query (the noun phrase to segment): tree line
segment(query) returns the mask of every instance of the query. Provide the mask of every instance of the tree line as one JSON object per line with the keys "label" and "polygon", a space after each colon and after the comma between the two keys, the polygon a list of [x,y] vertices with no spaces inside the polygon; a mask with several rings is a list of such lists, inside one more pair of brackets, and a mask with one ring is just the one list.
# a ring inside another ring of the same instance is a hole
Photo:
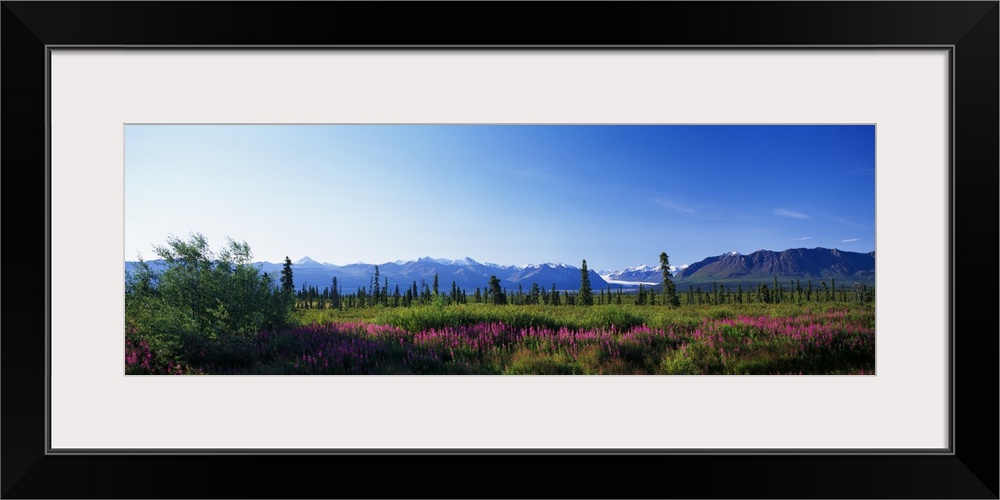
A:
{"label": "tree line", "polygon": [[438,303],[446,305],[456,304],[532,305],[577,306],[632,303],[639,305],[653,305],[660,304],[676,307],[682,304],[670,275],[668,254],[660,253],[660,264],[662,276],[661,290],[659,294],[641,284],[636,294],[625,292],[621,285],[615,290],[609,285],[595,293],[592,287],[586,260],[582,261],[579,291],[558,290],[554,282],[548,289],[534,282],[526,289],[519,283],[516,290],[502,286],[500,279],[492,274],[484,287],[477,287],[471,294],[464,288],[459,287],[455,281],[451,282],[450,290],[440,290],[440,276],[435,272],[432,285],[423,280],[419,283],[415,280],[401,289],[399,284],[390,285],[388,278],[381,276],[378,265],[374,265],[374,269],[367,287],[361,286],[351,291],[345,292],[336,277],[332,278],[331,284],[320,289],[315,285],[302,285],[299,290],[295,291],[293,266],[290,258],[286,256],[281,274],[281,286],[286,292],[294,294],[297,307],[307,309],[341,309],[375,307],[409,307]]}
{"label": "tree line", "polygon": [[823,280],[818,288],[813,286],[812,280],[807,280],[805,287],[799,279],[789,281],[787,289],[775,276],[772,286],[762,283],[744,290],[742,284],[737,284],[736,289],[714,282],[711,290],[703,290],[701,286],[689,285],[686,295],[687,305],[761,303],[770,304],[791,303],[802,304],[807,303],[840,302],[873,303],[875,299],[875,288],[862,283],[855,283],[849,288],[842,284],[838,290],[835,278],[831,278],[829,285]]}
{"label": "tree line", "polygon": [[[679,308],[683,300],[671,278],[669,258],[665,252],[660,254],[661,283],[658,290],[641,284],[635,292],[609,286],[596,291],[592,289],[586,260],[582,260],[579,290],[559,290],[554,283],[548,288],[537,283],[508,288],[493,274],[482,287],[469,292],[454,281],[442,287],[437,273],[430,284],[423,280],[391,285],[375,265],[368,286],[345,291],[335,276],[325,288],[303,285],[296,290],[293,267],[290,259],[286,256],[280,275],[275,277],[253,266],[250,248],[245,242],[228,241],[228,246],[215,255],[203,235],[195,233],[186,241],[173,237],[168,238],[167,245],[154,247],[155,253],[165,260],[165,268],[157,271],[141,260],[132,272],[126,274],[125,293],[126,329],[137,333],[157,331],[164,343],[177,340],[189,333],[214,337],[222,333],[239,335],[281,328],[291,324],[293,309],[339,309],[461,304],[584,306],[611,304],[659,305]],[[735,288],[713,283],[711,291],[689,285],[683,302],[689,305],[707,304],[849,302],[869,303],[875,301],[874,289],[862,284],[837,288],[836,280],[822,281],[817,288],[809,279],[804,285],[798,281],[783,283],[775,278],[770,286],[763,283],[746,291],[741,284]]]}
{"label": "tree line", "polygon": [[[660,268],[662,276],[659,291],[642,283],[635,291],[625,291],[621,285],[614,289],[610,284],[596,292],[592,289],[586,260],[582,260],[579,290],[558,290],[554,282],[549,289],[534,282],[526,288],[520,283],[515,290],[505,287],[495,275],[491,275],[487,283],[470,293],[453,281],[448,289],[440,290],[438,273],[433,276],[433,284],[415,280],[402,288],[397,284],[390,285],[388,278],[380,277],[379,267],[375,265],[369,284],[346,293],[338,284],[337,278],[333,277],[331,285],[320,290],[317,286],[302,286],[295,294],[297,307],[309,309],[342,309],[376,307],[411,307],[437,303],[446,305],[463,304],[585,306],[606,304],[663,305],[679,308],[683,302],[671,278],[669,257],[664,251],[660,256]],[[689,285],[683,301],[686,305],[760,303],[764,304],[827,302],[833,301],[867,303],[874,301],[874,288],[855,283],[851,289],[843,285],[837,290],[835,278],[828,284],[823,280],[815,289],[810,279],[803,286],[800,280],[790,281],[787,288],[775,277],[772,286],[762,283],[755,287],[744,290],[742,284],[728,288],[723,284],[713,283],[711,290],[705,290],[699,285]],[[292,261],[286,256],[282,277],[288,277],[288,287],[292,287]]]}

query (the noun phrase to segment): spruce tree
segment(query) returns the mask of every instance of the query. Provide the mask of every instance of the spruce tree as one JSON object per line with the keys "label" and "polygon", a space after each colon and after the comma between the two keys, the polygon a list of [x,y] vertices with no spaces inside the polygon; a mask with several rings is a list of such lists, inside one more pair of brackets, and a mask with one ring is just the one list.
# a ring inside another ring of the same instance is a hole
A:
{"label": "spruce tree", "polygon": [[581,284],[579,297],[581,305],[588,306],[593,305],[593,299],[590,281],[586,260],[582,260],[581,275]]}
{"label": "spruce tree", "polygon": [[280,279],[282,290],[290,294],[294,294],[294,285],[291,259],[287,256],[286,257]]}
{"label": "spruce tree", "polygon": [[500,281],[495,275],[491,275],[489,282],[489,293],[492,298],[494,304],[498,305],[505,304],[506,302],[504,293],[500,286]]}
{"label": "spruce tree", "polygon": [[669,263],[669,257],[665,252],[661,252],[660,257],[660,264],[663,281],[662,286],[664,297],[664,303],[672,307],[678,307],[680,304],[680,300],[676,292],[676,289],[674,284],[670,278]]}

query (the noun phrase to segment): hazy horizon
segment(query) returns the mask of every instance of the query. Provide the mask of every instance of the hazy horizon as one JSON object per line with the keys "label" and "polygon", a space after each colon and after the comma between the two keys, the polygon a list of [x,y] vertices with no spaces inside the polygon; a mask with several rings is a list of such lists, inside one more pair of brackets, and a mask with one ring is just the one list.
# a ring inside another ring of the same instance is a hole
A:
{"label": "hazy horizon", "polygon": [[[297,257],[293,256],[288,256],[294,265],[306,257],[322,265],[333,265],[341,267],[360,264],[375,265],[396,264],[416,261],[428,258],[437,261],[460,261],[467,257],[480,264],[523,267],[528,266],[550,264],[562,264],[574,267],[580,268],[583,259],[579,262],[546,261],[518,263],[510,262],[495,262],[478,259],[474,256],[456,257],[423,256],[384,261],[327,262],[312,258],[311,256],[306,255]],[[737,252],[743,255],[748,255],[758,251],[768,251],[779,252],[804,248],[809,250],[818,248],[859,253],[869,253],[875,250],[862,251],[846,250],[838,248],[816,247],[805,247],[798,246],[781,249],[759,249],[749,252]],[[588,269],[595,271],[619,271],[644,265],[651,268],[658,268],[660,263],[641,263],[624,267],[607,268],[594,266],[590,259],[588,259]],[[720,256],[727,252],[721,254],[707,255],[689,262],[679,263],[670,262],[672,268],[693,264],[707,258]],[[283,264],[284,258],[277,260],[265,260],[258,258],[253,258],[254,263]],[[159,260],[159,256],[152,255],[142,258],[147,261]],[[222,245],[212,245],[212,251],[221,250]],[[137,259],[126,259],[126,262],[137,262]]]}
{"label": "hazy horizon", "polygon": [[561,263],[578,267],[584,258],[592,270],[658,265],[659,252],[667,252],[674,267],[724,253],[823,247],[856,252],[875,251],[875,127],[871,125],[301,125],[125,125],[125,261],[157,259],[152,246],[164,244],[170,234],[186,240],[192,231],[204,234],[214,251],[223,248],[227,237],[249,243],[255,261],[282,262],[286,257],[343,265],[360,262],[378,264],[429,257],[513,265]]}

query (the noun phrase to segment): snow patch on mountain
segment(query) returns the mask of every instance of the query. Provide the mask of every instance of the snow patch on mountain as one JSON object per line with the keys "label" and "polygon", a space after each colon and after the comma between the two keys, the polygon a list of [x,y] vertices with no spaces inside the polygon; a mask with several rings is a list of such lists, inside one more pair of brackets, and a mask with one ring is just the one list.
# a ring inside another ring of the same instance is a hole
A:
{"label": "snow patch on mountain", "polygon": [[300,266],[320,266],[321,264],[307,256],[306,256],[292,263],[293,265]]}
{"label": "snow patch on mountain", "polygon": [[658,282],[642,281],[635,281],[617,280],[602,276],[605,281],[610,284],[614,284],[630,286],[637,286],[641,284],[649,286],[650,285],[655,285],[659,284]]}

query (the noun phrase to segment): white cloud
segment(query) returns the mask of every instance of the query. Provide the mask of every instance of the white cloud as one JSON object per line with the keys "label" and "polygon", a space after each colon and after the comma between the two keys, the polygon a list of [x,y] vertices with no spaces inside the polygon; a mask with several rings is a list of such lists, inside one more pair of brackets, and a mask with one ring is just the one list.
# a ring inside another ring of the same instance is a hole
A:
{"label": "white cloud", "polygon": [[841,240],[842,243],[846,243],[860,241],[860,238],[849,238],[851,239],[847,239]]}
{"label": "white cloud", "polygon": [[831,221],[841,224],[861,229],[867,229],[869,226],[862,225],[842,218],[833,216],[826,214],[818,214]]}
{"label": "white cloud", "polygon": [[774,214],[779,216],[804,220],[811,219],[810,215],[781,208],[774,211]]}
{"label": "white cloud", "polygon": [[803,241],[808,240],[812,238],[811,236],[809,236],[805,237],[793,238],[793,240],[799,241]]}
{"label": "white cloud", "polygon": [[657,198],[652,201],[658,205],[665,208],[684,213],[690,214],[694,214],[697,212],[695,210],[668,200]]}

